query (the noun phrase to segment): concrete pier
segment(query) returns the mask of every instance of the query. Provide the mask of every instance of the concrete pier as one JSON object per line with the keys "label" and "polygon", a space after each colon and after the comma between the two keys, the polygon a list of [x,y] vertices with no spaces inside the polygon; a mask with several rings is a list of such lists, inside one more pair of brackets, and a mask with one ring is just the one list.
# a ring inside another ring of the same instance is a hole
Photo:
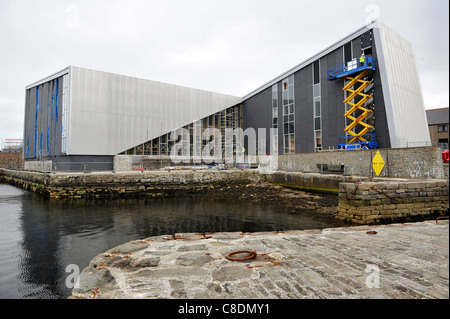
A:
{"label": "concrete pier", "polygon": [[[154,237],[133,241],[111,249],[96,256],[80,275],[79,288],[74,289],[71,298],[130,298],[209,299],[213,298],[254,299],[286,298],[290,299],[313,298],[376,299],[419,298],[449,299],[449,223],[445,220],[427,222],[300,231],[291,231],[279,233],[226,233],[182,234]],[[230,261],[226,256],[230,253],[242,250],[256,252],[256,258],[244,261]]]}

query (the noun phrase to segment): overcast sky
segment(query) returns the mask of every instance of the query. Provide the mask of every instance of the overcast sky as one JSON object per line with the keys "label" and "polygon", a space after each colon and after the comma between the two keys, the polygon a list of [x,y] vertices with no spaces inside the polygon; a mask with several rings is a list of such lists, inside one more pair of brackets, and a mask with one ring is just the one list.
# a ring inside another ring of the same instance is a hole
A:
{"label": "overcast sky", "polygon": [[0,139],[23,137],[25,86],[72,65],[234,95],[243,96],[312,56],[361,27],[372,18],[378,18],[410,42],[414,49],[427,109],[449,107],[449,0],[372,0],[366,1],[316,0],[312,1],[296,0],[271,1],[263,0],[191,0],[187,1],[169,0],[83,0],[79,1],[49,0],[0,0]]}

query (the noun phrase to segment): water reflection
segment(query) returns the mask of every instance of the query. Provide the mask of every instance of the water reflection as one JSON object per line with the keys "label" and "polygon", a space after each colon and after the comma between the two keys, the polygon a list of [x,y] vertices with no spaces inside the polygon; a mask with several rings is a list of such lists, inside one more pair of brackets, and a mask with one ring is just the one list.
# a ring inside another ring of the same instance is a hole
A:
{"label": "water reflection", "polygon": [[132,240],[165,234],[185,232],[201,232],[240,231],[247,232],[334,227],[339,225],[333,220],[323,220],[307,215],[290,215],[282,208],[264,207],[245,202],[222,202],[203,199],[137,200],[132,199],[104,201],[84,200],[71,201],[55,200],[46,200],[34,194],[20,190],[0,183],[0,298],[64,298],[70,295],[70,290],[65,287],[66,265],[77,264],[82,270],[94,256],[111,248]]}

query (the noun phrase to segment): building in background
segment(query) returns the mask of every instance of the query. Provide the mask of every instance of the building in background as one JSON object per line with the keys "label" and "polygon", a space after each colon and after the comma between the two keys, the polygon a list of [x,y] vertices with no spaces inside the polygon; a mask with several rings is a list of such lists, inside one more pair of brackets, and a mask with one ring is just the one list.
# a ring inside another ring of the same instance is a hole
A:
{"label": "building in background", "polygon": [[[208,128],[215,128],[222,132],[227,128],[266,129],[266,136],[257,136],[257,148],[280,155],[316,152],[342,147],[355,149],[412,147],[431,145],[420,81],[411,44],[381,22],[376,21],[364,26],[310,58],[243,97],[237,97],[75,67],[69,67],[26,88],[24,143],[24,157],[27,163],[42,161],[50,162],[52,168],[65,166],[71,170],[82,170],[89,161],[95,170],[111,170],[113,157],[119,154],[167,156],[176,142],[170,139],[170,133],[181,129],[189,135],[182,146],[185,155],[196,157],[204,143],[201,132]],[[235,146],[248,150],[248,139],[240,137]],[[369,135],[376,143],[366,144]],[[274,134],[268,135],[270,128]]]}
{"label": "building in background", "polygon": [[448,149],[449,137],[449,108],[448,107],[444,108],[432,109],[426,111],[428,125],[430,137],[432,143],[441,144],[447,144],[446,146],[442,145],[443,147]]}
{"label": "building in background", "polygon": [[1,144],[0,150],[4,152],[15,152],[19,153],[22,152],[23,144],[23,140],[21,139],[4,139]]}
{"label": "building in background", "polygon": [[22,139],[6,139],[1,142],[0,155],[0,168],[19,169],[23,168],[22,143]]}

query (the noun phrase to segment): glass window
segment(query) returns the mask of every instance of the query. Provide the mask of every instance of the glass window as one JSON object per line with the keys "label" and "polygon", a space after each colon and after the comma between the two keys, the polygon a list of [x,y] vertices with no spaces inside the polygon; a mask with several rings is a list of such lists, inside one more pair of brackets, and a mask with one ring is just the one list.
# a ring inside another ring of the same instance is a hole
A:
{"label": "glass window", "polygon": [[286,90],[287,91],[283,91],[282,95],[283,99],[283,105],[289,104],[288,103],[288,93],[290,93]]}
{"label": "glass window", "polygon": [[278,108],[273,108],[273,118],[278,118]]}
{"label": "glass window", "polygon": [[289,114],[294,114],[294,104],[290,104],[289,107]]}
{"label": "glass window", "polygon": [[321,89],[321,86],[319,82],[317,85],[316,83],[313,87],[313,96],[315,97],[319,97],[321,94],[320,95],[321,91],[320,93]]}
{"label": "glass window", "polygon": [[289,135],[285,135],[284,138],[284,142],[285,148],[284,146],[285,152],[285,153],[289,153]]}
{"label": "glass window", "polygon": [[446,125],[439,125],[438,128],[438,132],[448,132],[448,126]]}
{"label": "glass window", "polygon": [[290,134],[294,133],[294,123],[289,123],[289,132]]}
{"label": "glass window", "polygon": [[291,134],[290,137],[290,152],[294,153],[295,151],[295,138],[293,134]]}
{"label": "glass window", "polygon": [[293,85],[294,81],[294,75],[290,75],[292,76],[289,76],[288,81],[289,85]]}
{"label": "glass window", "polygon": [[320,99],[315,99],[314,102],[314,117],[320,117],[321,115],[321,104]]}
{"label": "glass window", "polygon": [[318,60],[313,63],[313,78],[314,84],[316,84],[320,82],[319,65],[319,60]]}
{"label": "glass window", "polygon": [[316,143],[316,147],[320,147],[322,146],[321,139],[321,131],[316,131],[315,134]]}
{"label": "glass window", "polygon": [[315,125],[314,129],[316,130],[320,130],[321,128],[321,120],[320,122],[321,118],[319,117],[318,117],[314,119]]}
{"label": "glass window", "polygon": [[294,153],[295,137],[294,133],[295,129],[294,114],[295,110],[294,107],[295,103],[294,84],[294,75],[292,75],[282,81],[282,88],[283,90],[282,95],[283,117],[283,123],[284,145],[284,149],[285,153]]}

